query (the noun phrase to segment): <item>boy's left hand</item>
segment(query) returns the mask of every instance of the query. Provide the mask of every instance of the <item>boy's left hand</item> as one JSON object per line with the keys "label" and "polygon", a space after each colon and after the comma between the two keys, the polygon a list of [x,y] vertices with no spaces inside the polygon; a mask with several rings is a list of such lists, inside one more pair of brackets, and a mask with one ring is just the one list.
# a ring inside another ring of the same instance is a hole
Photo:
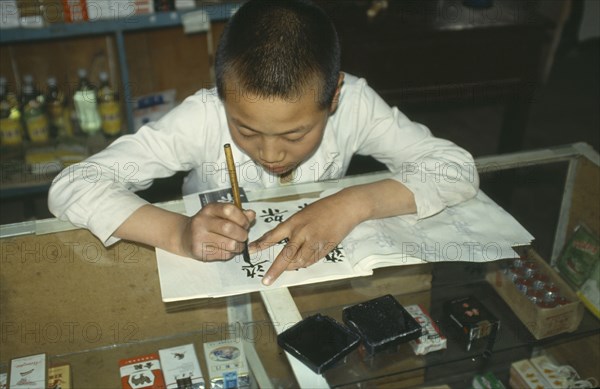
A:
{"label": "boy's left hand", "polygon": [[263,284],[270,285],[286,270],[292,270],[310,266],[325,256],[340,243],[361,220],[356,205],[351,204],[352,200],[338,193],[337,194],[321,199],[307,206],[249,245],[252,252],[266,249],[286,238],[289,239],[286,245],[274,261],[263,278]]}

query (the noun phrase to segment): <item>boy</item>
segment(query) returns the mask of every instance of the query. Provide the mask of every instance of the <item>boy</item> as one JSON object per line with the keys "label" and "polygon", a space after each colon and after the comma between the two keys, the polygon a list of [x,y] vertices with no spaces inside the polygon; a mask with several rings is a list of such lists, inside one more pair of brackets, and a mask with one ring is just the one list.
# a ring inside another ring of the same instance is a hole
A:
{"label": "boy", "polygon": [[[265,275],[263,283],[270,286],[284,270],[308,266],[323,257],[363,220],[405,215],[415,220],[433,215],[476,194],[479,182],[472,158],[468,153],[450,142],[433,137],[427,128],[409,120],[395,108],[391,108],[362,80],[340,72],[340,49],[335,29],[323,11],[305,0],[267,1],[250,0],[232,18],[221,39],[216,58],[217,90],[201,90],[157,122],[143,126],[136,134],[121,137],[102,152],[70,168],[55,179],[49,194],[49,207],[56,216],[89,229],[108,245],[119,239],[133,240],[203,261],[226,260],[241,252],[255,215],[252,211],[241,211],[232,204],[210,204],[192,217],[166,211],[146,203],[132,192],[149,187],[153,179],[171,175],[178,171],[190,171],[184,182],[183,193],[228,187],[223,144],[231,143],[239,171],[240,186],[247,190],[342,177],[354,153],[370,155],[385,163],[394,174],[394,178],[370,184],[351,187],[311,204],[249,246],[251,251],[261,250],[287,237],[289,243]],[[445,178],[443,171],[453,172]]]}

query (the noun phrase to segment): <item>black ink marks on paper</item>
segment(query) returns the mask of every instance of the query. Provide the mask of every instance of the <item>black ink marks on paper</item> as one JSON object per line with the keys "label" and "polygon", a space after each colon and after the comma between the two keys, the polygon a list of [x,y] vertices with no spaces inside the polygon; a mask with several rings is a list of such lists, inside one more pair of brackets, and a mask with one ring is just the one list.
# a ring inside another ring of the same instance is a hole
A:
{"label": "black ink marks on paper", "polygon": [[328,263],[335,263],[342,262],[345,257],[345,255],[342,249],[343,249],[341,245],[337,245],[331,252],[325,256],[324,261]]}
{"label": "black ink marks on paper", "polygon": [[289,212],[286,210],[282,210],[271,208],[266,209],[268,210],[261,210],[261,214],[260,217],[264,219],[262,220],[266,223],[270,223],[275,222],[280,223],[282,222],[285,215],[283,214]]}

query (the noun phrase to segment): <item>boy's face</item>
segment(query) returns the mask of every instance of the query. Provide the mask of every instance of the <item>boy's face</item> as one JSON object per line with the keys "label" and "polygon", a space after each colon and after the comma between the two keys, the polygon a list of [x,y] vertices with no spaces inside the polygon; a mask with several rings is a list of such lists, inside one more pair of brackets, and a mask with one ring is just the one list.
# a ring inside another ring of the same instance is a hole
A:
{"label": "boy's face", "polygon": [[229,98],[224,102],[228,123],[232,138],[236,145],[254,160],[268,171],[276,175],[283,175],[289,172],[312,155],[321,142],[329,114],[335,109],[335,104],[329,109],[322,109],[315,99],[314,94],[309,91],[293,101],[289,101],[279,98],[260,98],[253,95],[243,94],[239,99]]}

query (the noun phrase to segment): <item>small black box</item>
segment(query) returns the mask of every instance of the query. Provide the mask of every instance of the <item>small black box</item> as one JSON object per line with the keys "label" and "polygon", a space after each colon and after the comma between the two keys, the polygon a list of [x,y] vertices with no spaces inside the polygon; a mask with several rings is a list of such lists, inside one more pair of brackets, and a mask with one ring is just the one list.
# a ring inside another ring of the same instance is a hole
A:
{"label": "small black box", "polygon": [[343,321],[349,328],[357,333],[362,339],[367,354],[371,355],[391,346],[410,341],[419,338],[422,333],[421,327],[417,322],[392,295],[386,295],[381,297],[374,299],[348,307],[343,310]]}
{"label": "small black box", "polygon": [[[487,310],[479,300],[472,296],[468,296],[446,301],[444,304],[444,312],[448,321],[450,326],[456,330],[457,336],[461,338],[465,342],[466,350],[469,351],[475,342],[479,339],[490,337],[490,342],[495,342],[495,337],[500,325],[499,320]],[[493,346],[493,344],[487,346]]]}
{"label": "small black box", "polygon": [[329,317],[319,314],[317,314],[304,319],[277,336],[279,346],[301,361],[312,370],[319,374],[333,365],[358,346],[360,339],[357,335],[341,324]]}

